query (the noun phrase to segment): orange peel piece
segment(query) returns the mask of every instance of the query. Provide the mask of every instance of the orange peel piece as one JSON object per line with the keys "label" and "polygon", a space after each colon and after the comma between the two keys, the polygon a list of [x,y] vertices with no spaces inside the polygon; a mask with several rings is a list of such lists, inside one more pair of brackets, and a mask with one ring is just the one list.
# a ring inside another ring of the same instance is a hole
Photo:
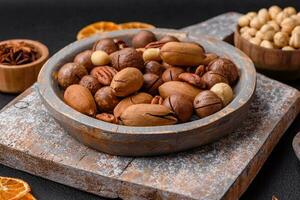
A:
{"label": "orange peel piece", "polygon": [[23,197],[18,200],[37,200],[32,194],[28,193]]}
{"label": "orange peel piece", "polygon": [[0,177],[0,200],[18,200],[26,196],[26,194],[30,192],[30,186],[24,181],[19,179],[6,177]]}
{"label": "orange peel piece", "polygon": [[118,30],[120,29],[118,25],[113,22],[107,21],[100,21],[95,23],[94,23],[87,26],[83,28],[78,32],[77,36],[77,40],[80,40],[91,36],[97,34],[105,32],[108,32]]}
{"label": "orange peel piece", "polygon": [[147,23],[139,22],[129,22],[125,23],[119,24],[119,26],[121,30],[128,29],[152,29],[156,27],[152,25]]}

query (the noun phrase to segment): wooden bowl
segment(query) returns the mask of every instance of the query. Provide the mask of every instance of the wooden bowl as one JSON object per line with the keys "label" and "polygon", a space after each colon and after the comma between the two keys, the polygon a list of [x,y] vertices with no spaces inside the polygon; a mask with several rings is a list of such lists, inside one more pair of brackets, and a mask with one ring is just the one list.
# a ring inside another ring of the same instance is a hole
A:
{"label": "wooden bowl", "polygon": [[94,149],[114,155],[135,156],[142,156],[163,154],[180,151],[200,146],[214,141],[227,134],[240,125],[247,115],[251,100],[254,94],[256,83],[256,72],[252,61],[244,54],[232,46],[226,43],[207,36],[193,36],[186,33],[173,30],[163,29],[153,29],[154,34],[159,38],[165,35],[172,35],[177,37],[181,40],[197,42],[204,46],[206,50],[231,59],[236,64],[240,71],[240,80],[234,88],[235,96],[234,100],[222,110],[214,114],[204,118],[181,124],[163,126],[145,127],[134,127],[119,125],[103,122],[87,116],[76,111],[64,103],[62,96],[62,92],[59,87],[57,81],[53,78],[53,74],[64,64],[72,61],[75,55],[84,50],[91,48],[94,42],[104,37],[121,38],[130,44],[131,39],[139,30],[128,30],[112,32],[96,36],[70,44],[51,57],[41,70],[38,80],[40,95],[45,105],[54,118],[73,136],[79,141]]}
{"label": "wooden bowl", "polygon": [[259,46],[252,43],[247,40],[240,35],[239,29],[238,27],[234,34],[234,42],[235,46],[241,50],[250,57],[253,62],[258,70],[259,71],[267,75],[275,78],[281,80],[295,80],[300,78],[300,50],[288,51],[284,51],[280,49],[270,49]]}
{"label": "wooden bowl", "polygon": [[36,81],[40,70],[48,58],[49,56],[49,52],[47,47],[41,43],[36,41],[23,39],[17,39],[13,40],[8,40],[0,42],[0,45],[10,42],[18,42],[23,41],[33,46],[38,50],[41,56],[41,57],[35,61],[31,63],[22,65],[11,65],[9,66],[0,64],[0,92],[13,93],[19,93],[24,91]]}

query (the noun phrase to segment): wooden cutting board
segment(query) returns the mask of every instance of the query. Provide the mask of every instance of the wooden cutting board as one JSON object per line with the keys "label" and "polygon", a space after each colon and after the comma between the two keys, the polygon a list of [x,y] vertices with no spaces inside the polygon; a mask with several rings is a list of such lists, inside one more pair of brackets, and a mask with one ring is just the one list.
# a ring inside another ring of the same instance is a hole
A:
{"label": "wooden cutting board", "polygon": [[[185,152],[165,156],[141,158],[122,157],[112,156],[92,150],[79,143],[66,133],[63,128],[49,115],[39,98],[36,84],[1,110],[0,115],[0,163],[14,168],[89,192],[102,196],[113,198],[134,199],[202,199],[210,200],[229,199],[238,199],[247,188],[258,172],[276,144],[300,111],[300,96],[299,91],[286,85],[258,74],[257,79],[257,90],[246,119],[241,126],[230,135],[212,144]],[[185,28],[190,34],[204,33],[212,35],[220,39],[225,39],[229,40],[240,14],[234,13],[228,13],[199,24]]]}

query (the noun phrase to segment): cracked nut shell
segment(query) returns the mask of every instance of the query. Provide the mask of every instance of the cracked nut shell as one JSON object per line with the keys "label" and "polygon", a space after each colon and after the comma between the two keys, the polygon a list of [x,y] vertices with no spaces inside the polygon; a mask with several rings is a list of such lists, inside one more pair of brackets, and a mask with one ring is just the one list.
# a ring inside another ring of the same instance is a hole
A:
{"label": "cracked nut shell", "polygon": [[143,75],[144,79],[143,90],[148,93],[152,95],[154,95],[158,93],[158,87],[163,84],[163,80],[157,75],[156,74],[148,73]]}
{"label": "cracked nut shell", "polygon": [[179,77],[180,74],[185,72],[184,71],[182,68],[178,67],[169,67],[171,68],[167,68],[164,72],[163,71],[162,78],[164,82],[172,81],[176,81],[180,80]]}
{"label": "cracked nut shell", "polygon": [[120,101],[118,97],[115,95],[111,87],[107,86],[106,86],[104,87],[103,87],[96,92],[94,96],[96,103],[98,107],[101,112],[111,112]]}
{"label": "cracked nut shell", "polygon": [[133,48],[125,48],[121,50],[115,52],[110,55],[112,67],[113,67],[118,71],[119,71],[128,67],[131,67],[136,68],[142,70],[144,67],[144,61],[141,53],[140,53],[136,50]]}
{"label": "cracked nut shell", "polygon": [[78,84],[83,76],[87,75],[88,73],[85,67],[77,63],[67,63],[60,68],[58,72],[58,82],[61,87],[65,89],[71,85],[76,84]]}
{"label": "cracked nut shell", "polygon": [[223,108],[223,104],[221,99],[213,92],[209,90],[205,90],[205,91],[200,92],[196,97],[194,101],[194,107],[197,115],[201,118],[208,116],[217,112]]}

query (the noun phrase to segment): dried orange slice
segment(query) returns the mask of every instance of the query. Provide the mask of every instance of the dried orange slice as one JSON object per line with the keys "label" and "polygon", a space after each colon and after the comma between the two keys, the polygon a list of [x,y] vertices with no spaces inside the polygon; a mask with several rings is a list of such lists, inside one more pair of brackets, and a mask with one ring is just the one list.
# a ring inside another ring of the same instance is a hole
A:
{"label": "dried orange slice", "polygon": [[28,193],[23,197],[18,200],[36,200],[36,199],[32,194]]}
{"label": "dried orange slice", "polygon": [[119,24],[119,26],[121,30],[128,29],[152,29],[156,27],[152,25],[147,23],[139,22],[126,22],[128,23]]}
{"label": "dried orange slice", "polygon": [[28,193],[30,192],[30,188],[28,184],[22,180],[13,178],[4,177],[0,177],[0,200],[17,200],[23,197]]}
{"label": "dried orange slice", "polygon": [[77,40],[78,40],[89,37],[95,34],[112,31],[119,30],[119,26],[113,22],[105,21],[101,21],[89,25],[83,28],[78,32],[77,36]]}

